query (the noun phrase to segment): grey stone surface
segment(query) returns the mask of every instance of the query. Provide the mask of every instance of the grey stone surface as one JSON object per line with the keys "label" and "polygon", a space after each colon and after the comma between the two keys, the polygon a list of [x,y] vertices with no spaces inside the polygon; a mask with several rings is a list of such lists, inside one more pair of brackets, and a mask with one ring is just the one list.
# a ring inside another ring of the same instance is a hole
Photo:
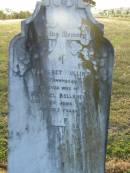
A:
{"label": "grey stone surface", "polygon": [[9,133],[8,171],[10,173],[85,173],[104,173],[105,158],[107,137],[109,112],[111,94],[112,78],[113,58],[114,54],[112,46],[107,39],[103,38],[103,25],[99,23],[92,17],[89,4],[86,4],[79,0],[47,0],[44,2],[38,2],[33,15],[28,19],[22,22],[22,32],[14,38],[10,44],[9,55]]}

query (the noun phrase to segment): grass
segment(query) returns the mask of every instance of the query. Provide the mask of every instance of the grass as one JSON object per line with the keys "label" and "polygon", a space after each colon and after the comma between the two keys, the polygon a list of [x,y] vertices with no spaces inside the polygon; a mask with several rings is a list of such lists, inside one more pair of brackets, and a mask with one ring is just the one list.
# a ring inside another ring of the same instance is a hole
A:
{"label": "grass", "polygon": [[[130,20],[126,19],[109,18],[109,19],[101,18],[103,19],[97,19],[102,23],[104,23],[105,27],[105,36],[111,41],[114,46],[115,50],[115,62],[113,80],[113,88],[111,106],[109,136],[107,154],[107,160],[108,158],[107,167],[107,173],[128,173],[130,169],[130,165],[128,166],[130,159]],[[10,23],[6,23],[2,22],[4,23],[0,23],[0,80],[0,138],[0,162],[6,161],[7,149],[6,150],[7,142],[7,119],[5,115],[7,115],[7,94],[8,96],[7,89],[7,58],[8,52],[7,50],[8,44],[12,37],[17,34],[20,30],[20,22]],[[109,165],[113,165],[112,167]]]}
{"label": "grass", "polygon": [[7,113],[7,76],[8,60],[7,61],[8,54],[8,48],[9,42],[14,35],[18,32],[20,31],[20,27],[19,22],[13,23],[15,24],[9,23],[11,24],[2,22],[0,24],[0,104],[1,102],[0,107],[0,116],[8,114]]}
{"label": "grass", "polygon": [[113,78],[113,90],[112,94],[111,111],[110,121],[109,138],[108,144],[107,157],[110,158],[115,157],[125,159],[130,159],[130,45],[130,20],[112,19],[101,19],[102,23],[106,24],[105,25],[105,34],[108,39],[110,39],[115,49],[115,64]]}

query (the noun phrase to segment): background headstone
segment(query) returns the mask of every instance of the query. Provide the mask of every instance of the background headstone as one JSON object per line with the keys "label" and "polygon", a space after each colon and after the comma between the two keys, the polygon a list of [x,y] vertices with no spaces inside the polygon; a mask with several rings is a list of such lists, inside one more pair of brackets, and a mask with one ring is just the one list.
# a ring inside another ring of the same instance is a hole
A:
{"label": "background headstone", "polygon": [[38,2],[33,16],[22,23],[22,32],[13,39],[10,45],[9,70],[9,144],[8,167],[9,173],[70,173],[104,173],[106,147],[111,90],[112,78],[113,56],[113,49],[108,40],[103,37],[103,25],[97,22],[91,15],[89,4],[85,4],[79,0],[47,0],[44,2]]}

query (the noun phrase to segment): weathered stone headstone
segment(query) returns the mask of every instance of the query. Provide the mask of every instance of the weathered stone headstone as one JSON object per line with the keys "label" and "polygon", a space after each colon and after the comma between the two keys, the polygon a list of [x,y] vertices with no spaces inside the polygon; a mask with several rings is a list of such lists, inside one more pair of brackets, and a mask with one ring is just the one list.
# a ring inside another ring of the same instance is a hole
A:
{"label": "weathered stone headstone", "polygon": [[87,173],[104,173],[104,168],[106,147],[108,123],[109,112],[111,92],[112,75],[113,59],[113,49],[110,43],[103,36],[103,25],[99,23],[92,17],[89,4],[85,4],[80,0],[47,0],[44,2],[38,2],[34,13],[32,17],[22,22],[22,32],[13,39],[10,45],[9,72],[9,144],[8,167],[9,173]]}

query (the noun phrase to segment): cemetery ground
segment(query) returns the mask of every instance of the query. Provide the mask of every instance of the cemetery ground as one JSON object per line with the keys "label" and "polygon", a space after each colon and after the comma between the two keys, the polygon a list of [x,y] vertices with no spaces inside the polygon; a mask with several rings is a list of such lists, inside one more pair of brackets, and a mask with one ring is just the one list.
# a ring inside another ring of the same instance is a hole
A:
{"label": "cemetery ground", "polygon": [[[115,49],[115,62],[113,80],[113,87],[111,107],[110,118],[109,133],[109,137],[107,151],[107,173],[130,173],[130,19],[107,18],[102,18],[97,20],[105,25],[105,35],[112,43]],[[8,112],[7,105],[7,88],[8,84],[7,79],[8,59],[7,61],[8,53],[8,44],[12,37],[17,34],[20,30],[20,21],[9,22],[0,22],[0,165],[6,163],[7,157],[7,116]]]}

